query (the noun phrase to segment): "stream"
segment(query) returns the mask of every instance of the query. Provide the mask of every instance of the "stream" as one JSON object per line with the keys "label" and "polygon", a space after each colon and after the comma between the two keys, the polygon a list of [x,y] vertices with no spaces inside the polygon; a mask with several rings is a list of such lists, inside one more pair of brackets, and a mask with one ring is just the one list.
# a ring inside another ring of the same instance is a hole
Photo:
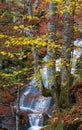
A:
{"label": "stream", "polygon": [[[29,130],[41,130],[42,127],[43,129],[44,115],[44,114],[48,115],[50,118],[50,116],[49,112],[48,112],[51,105],[52,97],[45,97],[43,96],[41,91],[40,89],[35,87],[37,83],[35,78],[34,77],[26,87],[22,94],[21,98],[20,99],[20,110],[28,112],[30,112],[30,114],[28,114],[28,116],[30,127],[26,129]],[[80,50],[76,49],[74,50],[73,55],[72,66],[71,73],[73,74],[75,72],[75,68],[77,59],[82,53],[82,48],[78,49]],[[42,69],[42,73],[41,73],[44,86],[46,89],[46,86],[48,86],[47,70],[47,68],[44,64],[44,67]],[[56,71],[60,71],[60,67],[59,67],[61,63],[61,58],[60,58],[56,60]],[[76,46],[80,45],[78,46],[82,47],[82,40],[76,39],[74,43],[75,47]],[[47,57],[46,55],[44,58],[43,61],[45,58],[46,57]]]}
{"label": "stream", "polygon": [[31,114],[28,114],[29,122],[30,126],[31,127],[26,130],[40,130],[43,126],[44,118],[43,114],[47,114],[48,110],[49,109],[52,98],[50,97],[46,97],[42,96],[41,90],[39,88],[33,87],[36,86],[36,81],[34,77],[32,80],[26,88],[23,93],[20,100],[20,108],[21,110],[29,112]]}

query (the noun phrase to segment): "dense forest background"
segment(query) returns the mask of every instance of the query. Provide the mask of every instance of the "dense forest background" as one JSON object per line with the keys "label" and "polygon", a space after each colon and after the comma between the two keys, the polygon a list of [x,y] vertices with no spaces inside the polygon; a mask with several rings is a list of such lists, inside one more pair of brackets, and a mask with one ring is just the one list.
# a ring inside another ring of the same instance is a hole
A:
{"label": "dense forest background", "polygon": [[[26,113],[20,112],[20,98],[22,93],[25,88],[26,84],[27,84],[31,81],[34,76],[37,83],[35,87],[41,89],[43,96],[47,97],[51,96],[56,105],[53,109],[52,116],[49,120],[47,120],[45,124],[47,126],[42,129],[53,130],[82,130],[82,16],[82,4],[81,0],[41,0],[0,0],[0,126],[0,130],[5,129],[11,130],[13,126],[13,130],[20,130],[20,124],[26,124]],[[6,124],[9,119],[8,125]],[[77,54],[74,55],[75,51]]]}

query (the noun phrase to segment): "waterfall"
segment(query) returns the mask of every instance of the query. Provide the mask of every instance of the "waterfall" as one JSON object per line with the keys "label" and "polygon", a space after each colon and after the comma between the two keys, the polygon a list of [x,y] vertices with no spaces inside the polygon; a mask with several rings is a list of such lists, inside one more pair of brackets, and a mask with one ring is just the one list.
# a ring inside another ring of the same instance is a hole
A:
{"label": "waterfall", "polygon": [[28,115],[29,117],[30,126],[43,126],[43,118],[42,114],[30,114]]}
{"label": "waterfall", "polygon": [[43,128],[39,126],[33,126],[28,129],[29,130],[41,130]]}
{"label": "waterfall", "polygon": [[36,80],[34,77],[31,82],[29,84],[25,89],[23,93],[22,94],[21,98],[20,99],[20,110],[28,112],[30,112],[30,114],[28,114],[29,124],[30,124],[30,128],[26,129],[29,130],[41,130],[39,129],[43,128],[43,123],[44,119],[43,115],[45,114],[49,115],[47,114],[49,109],[52,98],[50,97],[44,97],[42,94],[40,89],[35,87],[36,85]]}
{"label": "waterfall", "polygon": [[75,73],[77,60],[82,54],[82,39],[77,39],[74,41],[74,45],[76,46],[76,49],[74,49],[73,53],[72,66],[71,72],[72,74]]}
{"label": "waterfall", "polygon": [[[46,114],[50,117],[51,117],[50,113],[49,112],[50,104],[52,100],[52,97],[44,97],[42,94],[40,89],[38,88],[36,88],[37,81],[34,77],[29,84],[29,85],[26,86],[25,90],[24,90],[20,99],[20,110],[28,112],[30,112],[30,114],[28,114],[29,124],[30,124],[30,128],[27,128],[27,130],[41,130],[42,127],[43,129],[43,125],[44,119],[43,115]],[[71,71],[71,73],[73,73],[72,71],[75,71],[75,67],[77,59],[82,53],[82,48],[79,49],[79,50],[76,48],[73,53],[72,67]],[[48,82],[47,71],[47,67],[45,64],[44,67],[43,67],[41,72],[43,84],[44,84],[44,87],[48,89],[47,86],[48,88]],[[56,62],[56,71],[60,71],[61,58],[59,59],[57,59]],[[75,47],[76,46],[80,45],[78,46],[82,47],[82,40],[78,40],[78,38],[74,43]],[[43,60],[48,60],[46,59],[47,57],[46,55]]]}
{"label": "waterfall", "polygon": [[42,114],[30,114],[28,115],[29,119],[29,122],[31,127],[27,129],[30,130],[40,130],[42,128],[43,124],[43,118]]}

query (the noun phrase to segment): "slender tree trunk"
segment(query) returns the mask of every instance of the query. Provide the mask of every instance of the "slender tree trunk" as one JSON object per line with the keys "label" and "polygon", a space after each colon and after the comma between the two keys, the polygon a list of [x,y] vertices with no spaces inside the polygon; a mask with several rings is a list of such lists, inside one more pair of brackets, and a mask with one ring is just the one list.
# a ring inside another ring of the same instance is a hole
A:
{"label": "slender tree trunk", "polygon": [[20,86],[18,86],[17,99],[17,103],[16,116],[16,130],[19,130],[19,117],[20,105],[19,103],[20,99]]}
{"label": "slender tree trunk", "polygon": [[[18,84],[17,97],[17,101],[16,114],[16,130],[19,130],[20,128],[19,124],[20,125],[19,121],[20,122],[19,118],[20,106],[20,91],[21,87],[20,89],[20,84]],[[23,53],[22,55],[23,49],[24,48],[21,48],[20,53],[20,57],[19,57],[21,60],[21,64],[18,69],[20,70],[22,67],[22,57]],[[18,81],[20,79],[20,75],[18,75]]]}
{"label": "slender tree trunk", "polygon": [[[37,50],[34,44],[32,47],[32,52],[34,60],[34,70],[35,76],[37,74],[38,70],[38,55]],[[33,16],[32,5],[31,0],[28,0],[28,15],[32,17]],[[33,37],[35,36],[33,35],[32,35]]]}
{"label": "slender tree trunk", "polygon": [[32,5],[31,0],[27,0],[28,4],[28,15],[31,16],[33,15]]}
{"label": "slender tree trunk", "polygon": [[[38,58],[39,60],[38,55],[37,49],[35,45],[33,45],[32,48],[32,52],[34,60],[34,75],[36,79],[37,84],[36,85],[37,87],[41,87],[41,79],[38,78],[40,74],[38,66]],[[32,7],[32,3],[31,0],[28,0],[28,15],[32,17],[33,15]],[[35,35],[35,34],[33,34],[32,36],[34,39]],[[37,2],[39,1],[35,1]],[[37,4],[39,3],[35,3]]]}
{"label": "slender tree trunk", "polygon": [[59,97],[57,93],[58,87],[57,89],[56,74],[56,69],[55,62],[56,64],[55,60],[56,62],[55,56],[56,58],[56,52],[55,48],[52,47],[56,44],[56,25],[54,20],[55,18],[56,4],[55,2],[50,2],[49,5],[49,15],[48,30],[49,36],[48,37],[48,41],[47,56],[47,64],[46,62],[47,66],[47,71],[48,83],[48,87],[51,92],[52,96],[56,102],[57,105],[60,105],[58,104],[59,100]]}
{"label": "slender tree trunk", "polygon": [[[69,105],[69,93],[70,81],[71,67],[71,52],[73,44],[72,42],[73,38],[73,13],[67,10],[67,7],[66,10],[64,14],[64,26],[63,35],[62,50],[62,78],[61,76],[62,82],[62,87],[61,85],[62,91],[61,95],[62,97],[62,102],[64,106],[67,105]],[[70,7],[70,2],[71,2],[70,0],[66,0],[66,5],[69,9]]]}
{"label": "slender tree trunk", "polygon": [[48,42],[50,42],[50,46],[48,45],[47,51],[48,59],[48,63],[47,63],[48,65],[51,61],[52,63],[53,64],[48,67],[48,82],[49,80],[48,86],[50,90],[54,89],[52,88],[55,87],[55,71],[56,73],[55,66],[55,51],[54,53],[55,49],[53,52],[51,45],[52,47],[52,44],[56,44],[53,42],[55,42],[56,34],[55,35],[56,31],[55,27],[56,29],[54,21],[55,7],[55,3],[54,2],[50,2],[49,5],[49,14],[50,12],[49,16],[48,29],[49,34],[48,38]]}

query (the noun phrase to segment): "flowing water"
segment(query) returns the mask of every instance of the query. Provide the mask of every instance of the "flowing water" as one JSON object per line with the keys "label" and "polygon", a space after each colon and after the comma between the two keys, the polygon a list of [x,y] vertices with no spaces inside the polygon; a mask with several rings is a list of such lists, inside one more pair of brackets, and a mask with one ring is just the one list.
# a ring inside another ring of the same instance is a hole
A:
{"label": "flowing water", "polygon": [[[35,87],[37,83],[36,79],[34,77],[24,91],[20,99],[20,109],[27,112],[29,111],[31,113],[29,114],[28,115],[29,120],[30,128],[27,128],[27,130],[41,130],[41,128],[43,128],[44,117],[43,114],[47,114],[47,112],[49,116],[50,116],[48,112],[52,98],[50,97],[46,97],[42,96],[41,90],[40,89]],[[78,49],[80,50],[76,49],[74,50],[73,55],[72,66],[71,73],[74,73],[77,59],[82,53],[82,48]],[[48,88],[48,81],[47,72],[47,68],[44,64],[44,68],[43,66],[41,74],[42,75],[42,79],[44,86],[44,87],[48,89],[47,86]],[[61,63],[61,59],[62,58],[56,60],[56,71],[60,71],[60,67],[59,67]],[[81,45],[79,46],[82,47],[82,40],[77,39],[74,43],[75,46]],[[47,56],[46,55],[44,59],[46,59]]]}
{"label": "flowing water", "polygon": [[49,109],[52,98],[50,97],[46,97],[42,96],[41,90],[33,86],[37,85],[36,84],[36,81],[34,77],[33,79],[26,88],[23,93],[20,100],[20,109],[24,111],[25,111],[29,112],[28,111],[32,114],[28,114],[29,122],[30,126],[31,127],[26,130],[40,130],[43,126],[43,122],[44,118],[43,114],[47,113],[48,109]]}
{"label": "flowing water", "polygon": [[76,45],[76,49],[74,49],[73,53],[72,66],[71,72],[73,75],[74,71],[75,73],[77,60],[82,54],[82,39],[76,39],[74,42],[75,47]]}

